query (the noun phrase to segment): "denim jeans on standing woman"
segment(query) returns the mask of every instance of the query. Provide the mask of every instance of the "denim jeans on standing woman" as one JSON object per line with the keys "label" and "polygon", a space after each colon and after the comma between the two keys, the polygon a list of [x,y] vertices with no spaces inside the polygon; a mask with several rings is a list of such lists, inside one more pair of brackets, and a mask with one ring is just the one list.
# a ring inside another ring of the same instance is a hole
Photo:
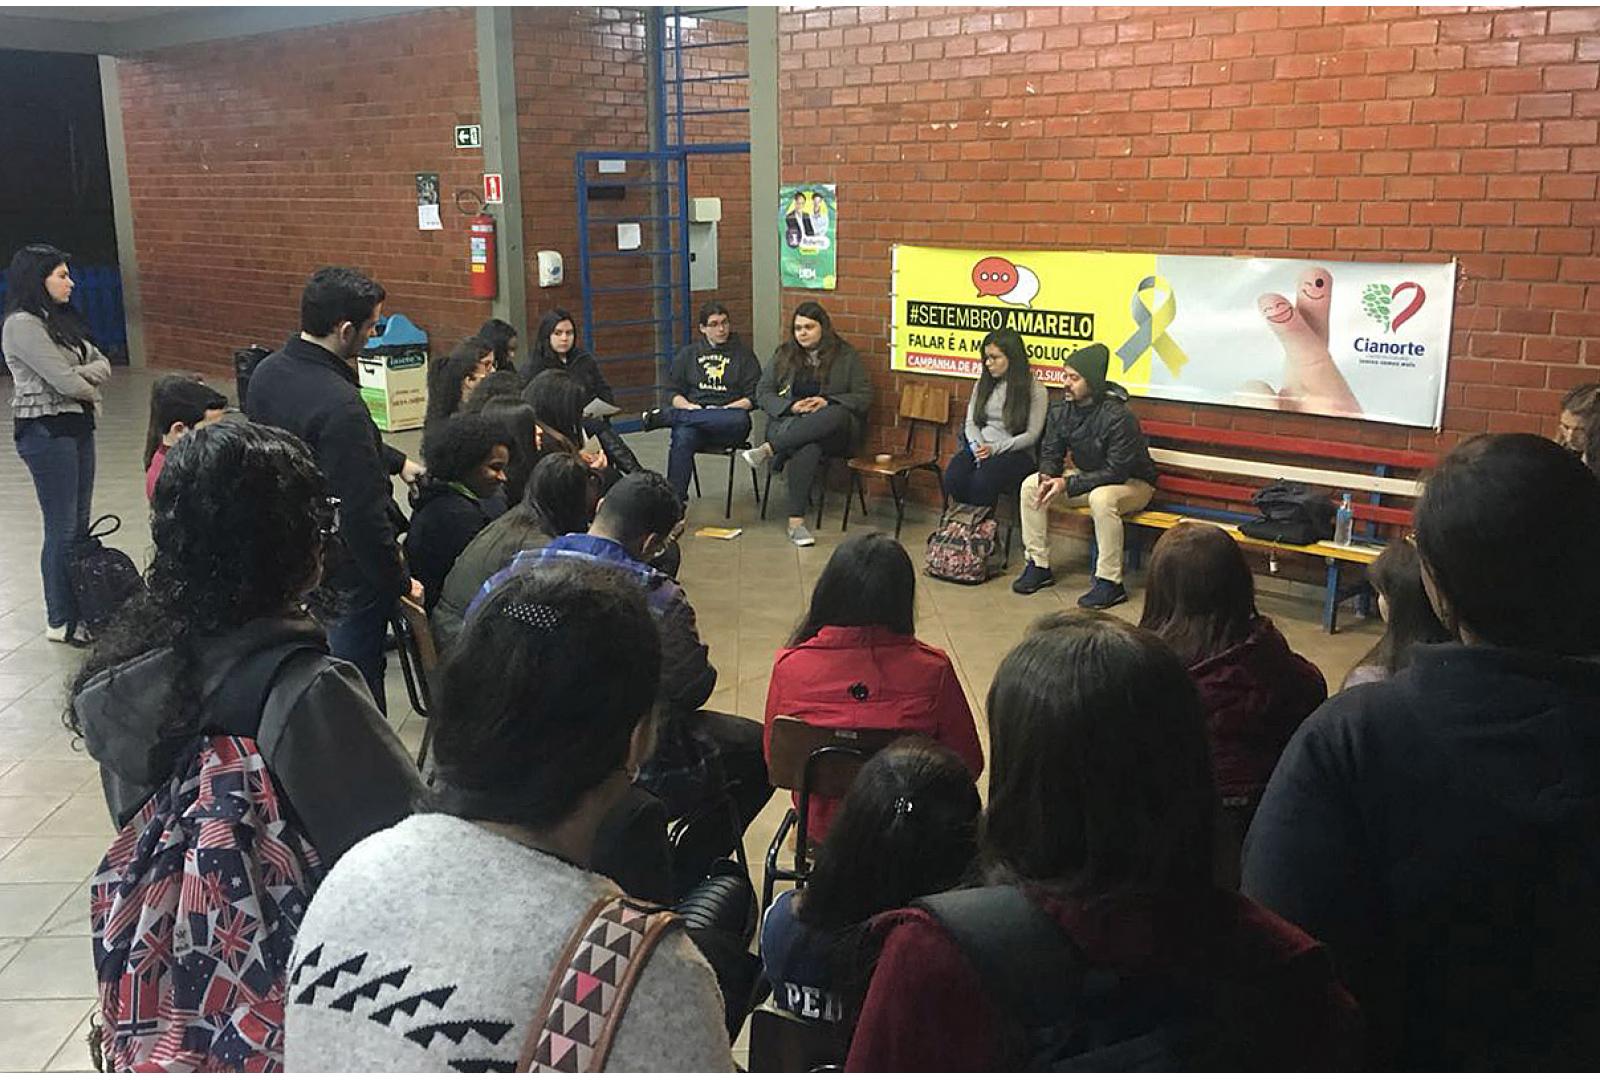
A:
{"label": "denim jeans on standing woman", "polygon": [[88,533],[95,475],[95,444],[92,430],[81,435],[53,435],[43,421],[24,421],[16,439],[17,450],[32,477],[43,518],[44,541],[40,560],[48,626],[59,627],[76,622],[77,612],[68,572],[73,544]]}

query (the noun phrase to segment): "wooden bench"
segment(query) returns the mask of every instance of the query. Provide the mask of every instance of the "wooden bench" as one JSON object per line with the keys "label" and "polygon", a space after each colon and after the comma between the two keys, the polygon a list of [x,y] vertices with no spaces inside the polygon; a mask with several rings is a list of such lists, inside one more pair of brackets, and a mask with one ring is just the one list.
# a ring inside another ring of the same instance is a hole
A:
{"label": "wooden bench", "polygon": [[[1420,475],[1436,465],[1433,454],[1355,444],[1144,420],[1141,425],[1151,444],[1151,455],[1160,469],[1155,497],[1147,509],[1124,517],[1126,524],[1163,532],[1184,520],[1200,520],[1222,526],[1245,547],[1322,559],[1326,567],[1322,626],[1327,633],[1336,633],[1339,604],[1354,596],[1360,597],[1364,614],[1369,597],[1364,580],[1341,584],[1342,567],[1370,565],[1389,538],[1411,527],[1411,506],[1421,489]],[[1355,531],[1350,547],[1325,542],[1307,545],[1277,543],[1244,536],[1237,526],[1258,516],[1250,507],[1251,495],[1261,487],[1280,478],[1327,490],[1336,505],[1344,492],[1352,493]],[[1136,565],[1141,551],[1133,533],[1127,548]],[[1086,506],[1071,510],[1087,516]],[[1091,538],[1091,566],[1095,557]]]}

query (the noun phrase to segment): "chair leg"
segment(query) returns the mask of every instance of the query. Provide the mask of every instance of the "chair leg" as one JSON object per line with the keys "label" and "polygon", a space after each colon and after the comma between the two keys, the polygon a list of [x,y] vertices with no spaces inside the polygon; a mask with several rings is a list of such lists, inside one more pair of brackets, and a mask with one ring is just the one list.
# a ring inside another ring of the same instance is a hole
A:
{"label": "chair leg", "polygon": [[841,525],[841,531],[846,531],[848,527],[852,503],[852,497],[861,481],[860,475],[851,469],[850,478],[850,485],[844,504]]}
{"label": "chair leg", "polygon": [[890,484],[891,494],[894,500],[896,509],[896,526],[894,534],[895,539],[898,540],[901,534],[905,506],[906,490],[909,485],[909,476],[890,477]]}
{"label": "chair leg", "polygon": [[760,516],[761,520],[766,521],[771,487],[773,478],[773,474],[769,464],[765,480],[760,499]]}
{"label": "chair leg", "polygon": [[817,497],[817,508],[815,528],[820,531],[824,512],[828,481],[831,470],[831,462],[825,459],[818,471],[818,482],[814,487]]}
{"label": "chair leg", "polygon": [[759,477],[757,471],[751,467],[752,485],[754,499],[758,504],[762,502]]}
{"label": "chair leg", "polygon": [[725,499],[725,520],[731,519],[731,512],[732,494],[735,476],[735,464],[738,450],[728,450],[728,466],[727,487]]}
{"label": "chair leg", "polygon": [[694,485],[696,498],[699,499],[702,495],[700,480],[698,473],[697,464],[691,463],[691,475]]}

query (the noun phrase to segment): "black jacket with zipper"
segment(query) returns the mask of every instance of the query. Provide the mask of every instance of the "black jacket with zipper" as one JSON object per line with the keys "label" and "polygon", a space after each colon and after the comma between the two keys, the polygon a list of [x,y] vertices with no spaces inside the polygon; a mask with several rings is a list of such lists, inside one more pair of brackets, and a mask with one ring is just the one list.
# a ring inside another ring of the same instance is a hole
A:
{"label": "black jacket with zipper", "polygon": [[444,582],[458,558],[476,536],[496,517],[495,506],[503,509],[503,499],[494,501],[479,498],[454,485],[434,479],[425,479],[416,500],[405,544],[406,557],[412,572],[424,587],[425,608],[431,612],[442,596]]}
{"label": "black jacket with zipper", "polygon": [[1076,497],[1102,486],[1126,483],[1131,478],[1155,485],[1158,474],[1138,420],[1127,405],[1127,392],[1116,383],[1108,383],[1087,401],[1064,400],[1050,406],[1040,451],[1039,472],[1050,477],[1061,476],[1066,455],[1070,451],[1076,473],[1068,480],[1067,495]]}
{"label": "black jacket with zipper", "polygon": [[283,429],[305,440],[326,480],[328,493],[340,500],[340,550],[330,554],[324,582],[332,591],[391,601],[409,592],[410,580],[397,544],[390,478],[397,453],[386,447],[363,399],[356,370],[333,353],[296,335],[280,350],[262,360],[251,377],[244,409],[251,420]]}

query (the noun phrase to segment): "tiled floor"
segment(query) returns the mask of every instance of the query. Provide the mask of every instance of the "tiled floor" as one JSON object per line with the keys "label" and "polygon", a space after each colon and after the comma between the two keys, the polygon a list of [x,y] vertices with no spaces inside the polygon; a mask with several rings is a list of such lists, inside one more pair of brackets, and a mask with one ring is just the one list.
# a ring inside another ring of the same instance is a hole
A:
{"label": "tiled floor", "polygon": [[[94,768],[61,724],[64,688],[79,653],[46,641],[38,567],[39,519],[27,471],[9,447],[0,448],[0,505],[6,508],[0,535],[0,1071],[88,1069],[83,1033],[94,994],[85,883],[112,836]],[[778,522],[761,523],[744,476],[737,476],[733,522],[747,530],[733,542],[694,538],[697,525],[720,524],[726,467],[719,458],[706,457],[703,500],[692,503],[681,576],[721,676],[710,707],[760,718],[772,657],[802,613],[810,589],[839,538],[839,495],[834,495],[816,547],[804,551],[789,546]],[[1058,587],[1026,598],[1012,594],[1003,579],[977,588],[920,580],[919,636],[951,653],[976,713],[1001,658],[1035,616],[1070,604],[1086,584],[1084,545],[1063,537],[1057,550]],[[110,386],[99,438],[96,513],[118,513],[125,524],[113,542],[142,562],[150,545],[139,460],[151,375],[121,372]],[[1330,638],[1319,631],[1320,592],[1279,580],[1260,579],[1260,607],[1277,621],[1295,647],[1319,664],[1333,685],[1372,643],[1378,628],[1351,618],[1350,629]],[[421,723],[407,710],[397,665],[391,662],[389,696],[401,738],[415,748]],[[752,861],[757,865],[781,816],[782,800],[775,799],[747,837]],[[645,465],[663,468],[667,435],[629,436]],[[892,528],[892,503],[879,492],[866,519],[853,518],[852,528]],[[907,521],[904,536],[916,557],[931,522],[924,516]],[[1137,575],[1130,583],[1135,599],[1116,613],[1136,620],[1143,597]],[[396,435],[394,443],[415,452],[418,435]],[[0,380],[0,401],[10,402],[9,380]]]}

